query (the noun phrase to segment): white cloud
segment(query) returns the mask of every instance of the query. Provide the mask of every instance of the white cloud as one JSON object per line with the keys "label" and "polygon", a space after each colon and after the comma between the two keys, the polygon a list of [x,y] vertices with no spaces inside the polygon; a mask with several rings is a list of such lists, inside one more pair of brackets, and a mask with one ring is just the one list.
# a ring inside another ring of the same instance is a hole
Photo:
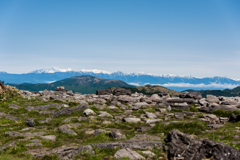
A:
{"label": "white cloud", "polygon": [[129,85],[140,86],[140,84],[131,82],[132,83],[128,83]]}
{"label": "white cloud", "polygon": [[156,84],[159,85],[166,87],[182,87],[197,88],[211,88],[209,87],[216,88],[234,88],[240,85],[229,84],[225,83],[223,84],[219,83],[203,84],[204,83],[198,84],[182,83],[168,83],[164,84]]}

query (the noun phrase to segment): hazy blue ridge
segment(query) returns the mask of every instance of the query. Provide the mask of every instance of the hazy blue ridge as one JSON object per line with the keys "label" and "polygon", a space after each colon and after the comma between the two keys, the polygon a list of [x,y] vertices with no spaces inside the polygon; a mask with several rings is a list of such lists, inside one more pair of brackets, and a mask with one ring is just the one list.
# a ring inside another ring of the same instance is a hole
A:
{"label": "hazy blue ridge", "polygon": [[[226,84],[233,85],[235,86],[231,88],[234,88],[239,85],[240,85],[240,81],[237,81],[229,78],[223,77],[212,77],[200,78],[185,76],[187,77],[173,76],[157,76],[153,75],[135,74],[125,74],[121,72],[116,72],[108,74],[104,73],[84,72],[69,71],[67,72],[43,73],[36,73],[16,74],[12,74],[4,72],[0,72],[0,80],[6,81],[4,82],[7,83],[15,83],[13,84],[30,83],[34,84],[43,83],[50,83],[56,81],[57,81],[71,77],[85,75],[91,75],[91,76],[103,78],[108,79],[116,79],[121,80],[127,83],[133,84],[134,83],[138,85],[143,86],[147,84],[157,84],[159,85],[171,83],[177,84],[181,83],[185,84],[189,84],[194,85],[192,86],[188,87],[189,86],[165,86],[166,88],[173,89],[178,91],[182,91],[188,89],[193,89],[198,90],[205,89],[203,90],[210,89],[222,89],[227,88],[229,87],[220,86],[222,87],[215,86],[211,86],[212,83],[221,84]],[[194,87],[194,86],[199,84],[206,85],[210,85],[204,88],[198,87]]]}

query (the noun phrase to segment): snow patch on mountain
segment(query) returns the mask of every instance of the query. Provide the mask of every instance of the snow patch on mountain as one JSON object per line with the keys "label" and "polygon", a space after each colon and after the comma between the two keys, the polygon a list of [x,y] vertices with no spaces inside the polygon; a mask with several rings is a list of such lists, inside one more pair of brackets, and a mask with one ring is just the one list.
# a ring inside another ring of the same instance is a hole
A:
{"label": "snow patch on mountain", "polygon": [[109,74],[113,73],[108,71],[103,70],[93,69],[85,70],[87,69],[82,69],[81,72],[92,72],[96,74],[97,73]]}
{"label": "snow patch on mountain", "polygon": [[[135,76],[146,76],[144,75],[156,77],[173,78],[177,78],[175,77],[182,78],[188,78],[186,79],[195,78],[190,75],[183,75],[167,74],[156,74],[140,72],[134,73],[124,73],[119,71],[117,72],[112,72],[104,70],[96,69],[83,69],[77,72],[89,73],[90,72],[96,74],[101,74],[99,73],[105,74],[109,74],[107,75],[114,74],[122,75]],[[70,68],[65,69],[61,69],[57,67],[51,67],[53,68],[46,69],[42,69],[30,72],[31,73],[35,73],[39,74],[44,73],[48,73],[63,72],[67,72],[74,71]]]}
{"label": "snow patch on mountain", "polygon": [[146,75],[155,77],[159,77],[172,78],[178,77],[181,78],[186,78],[190,79],[191,78],[195,78],[190,75],[180,75],[176,74],[178,75],[172,74],[158,74],[146,73],[142,72],[138,72],[136,73],[125,73],[126,75],[141,76],[139,75],[145,76]]}
{"label": "snow patch on mountain", "polygon": [[50,73],[61,72],[65,72],[74,71],[70,68],[65,69],[61,69],[57,67],[51,67],[53,68],[46,69],[42,69],[31,72],[29,73],[38,73],[36,74],[45,73]]}

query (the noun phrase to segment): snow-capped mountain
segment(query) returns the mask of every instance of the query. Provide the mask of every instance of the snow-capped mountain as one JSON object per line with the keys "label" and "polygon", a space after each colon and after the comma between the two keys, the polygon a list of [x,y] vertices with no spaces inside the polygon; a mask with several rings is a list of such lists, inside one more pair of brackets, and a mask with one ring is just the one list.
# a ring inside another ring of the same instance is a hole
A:
{"label": "snow-capped mountain", "polygon": [[29,73],[35,73],[39,74],[44,73],[49,73],[64,72],[68,72],[73,70],[70,68],[65,69],[61,69],[56,67],[53,67],[48,69],[44,69],[36,70]]}
{"label": "snow-capped mountain", "polygon": [[164,87],[180,91],[187,89],[194,89],[198,90],[205,89],[203,90],[210,89],[215,89],[234,88],[240,85],[240,81],[238,80],[225,77],[211,77],[199,78],[187,75],[160,74],[153,74],[140,72],[138,73],[124,73],[119,71],[117,72],[111,72],[103,70],[93,69],[88,69],[90,70],[83,69],[79,71],[74,71],[70,68],[62,69],[55,67],[48,69],[42,69],[34,71],[29,73],[21,74],[12,74],[4,72],[0,72],[0,79],[6,83],[13,83],[17,84],[24,83],[47,83],[56,81],[75,76],[88,75],[108,79],[118,79],[124,81],[129,84],[137,86],[142,86],[147,84],[164,86]]}

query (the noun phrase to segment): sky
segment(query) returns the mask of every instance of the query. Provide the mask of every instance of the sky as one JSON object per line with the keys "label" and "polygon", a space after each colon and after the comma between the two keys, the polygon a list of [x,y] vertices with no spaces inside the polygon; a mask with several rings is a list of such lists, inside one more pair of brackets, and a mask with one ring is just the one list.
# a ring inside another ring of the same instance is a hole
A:
{"label": "sky", "polygon": [[0,71],[5,71],[11,73],[26,73],[34,70],[53,67],[66,68],[71,68],[76,71],[83,69],[97,69],[106,70],[111,72],[120,71],[127,73],[134,72],[141,72],[157,74],[170,74],[189,75],[200,77],[219,76],[233,78],[240,78],[240,0],[203,0],[199,1],[185,0],[102,0],[41,0],[37,1],[27,0],[0,0]]}

